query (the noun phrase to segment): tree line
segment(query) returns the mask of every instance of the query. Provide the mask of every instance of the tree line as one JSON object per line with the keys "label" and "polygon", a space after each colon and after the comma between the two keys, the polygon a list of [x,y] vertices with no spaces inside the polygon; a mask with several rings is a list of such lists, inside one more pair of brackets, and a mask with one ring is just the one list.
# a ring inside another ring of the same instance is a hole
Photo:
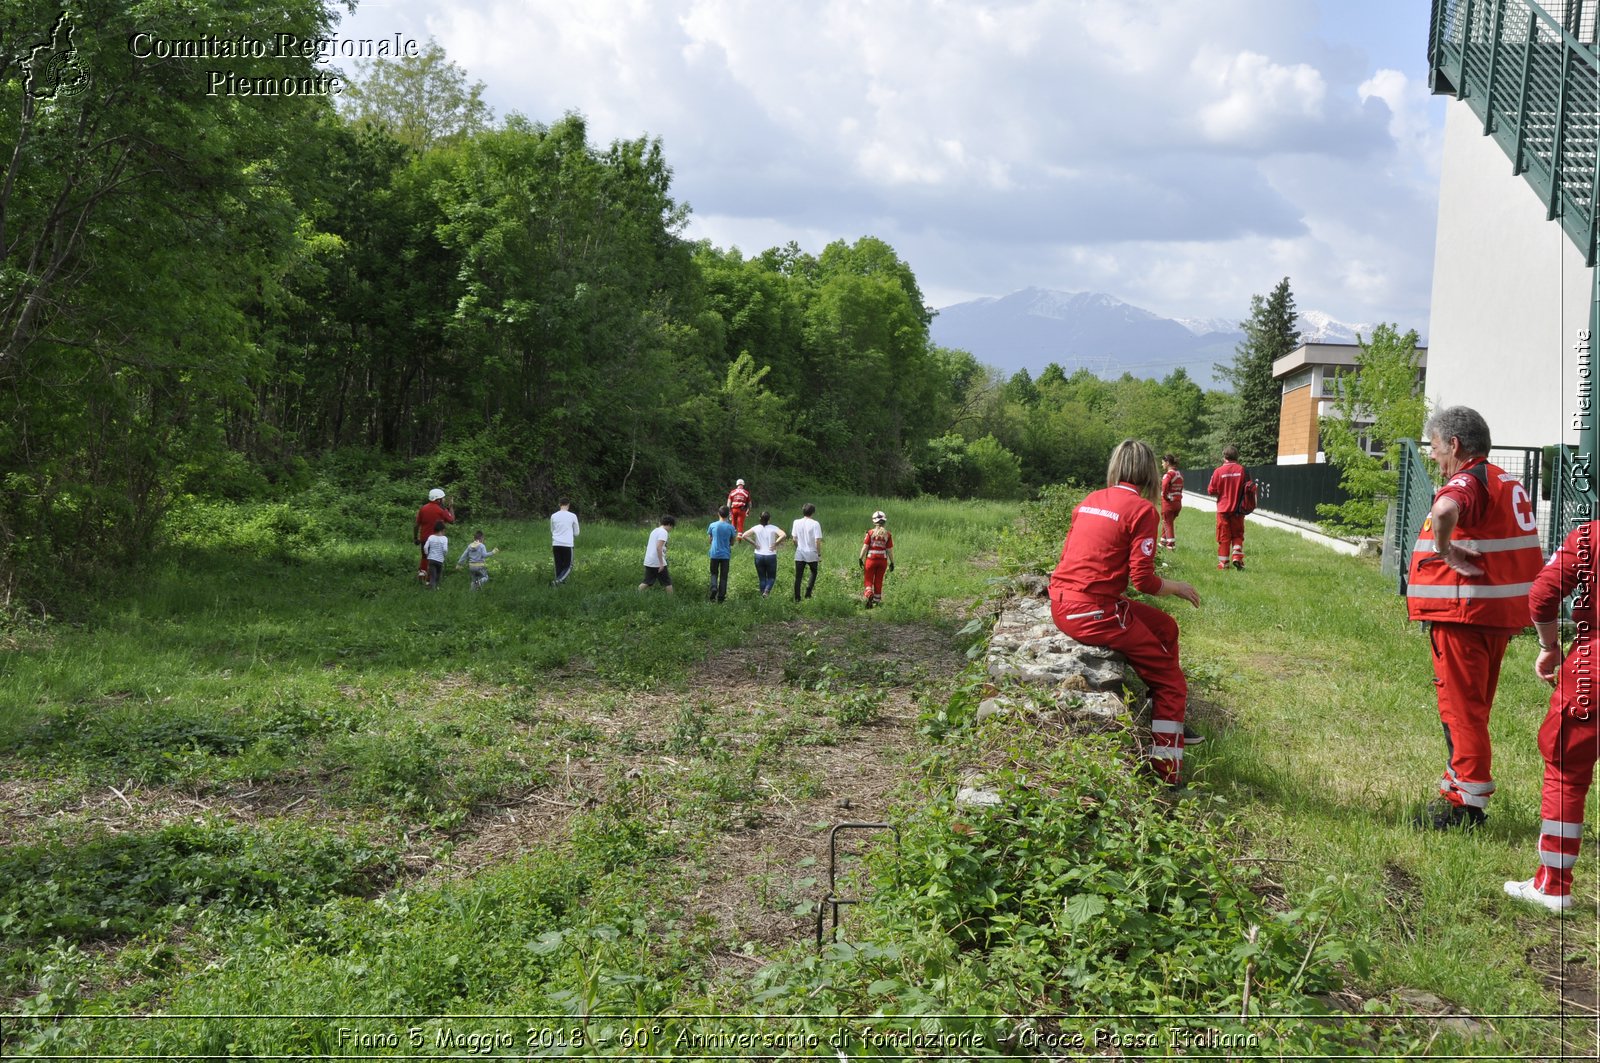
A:
{"label": "tree line", "polygon": [[[329,35],[329,11],[316,0],[287,0],[270,15],[204,3],[203,19],[168,7],[85,0],[70,11],[81,91],[51,93],[28,46],[60,15],[52,1],[25,0],[0,17],[9,53],[0,55],[0,144],[13,144],[0,192],[0,594],[40,586],[91,565],[119,565],[147,551],[178,498],[260,499],[293,491],[321,460],[402,466],[483,513],[545,513],[559,494],[612,514],[704,506],[742,476],[768,497],[806,489],[1018,498],[1041,483],[1096,480],[1115,439],[1136,434],[1167,450],[1222,431],[1226,402],[1177,371],[1160,381],[1048,369],[1005,379],[966,353],[930,343],[928,310],[911,266],[871,235],[808,253],[792,244],[751,255],[683,237],[689,207],[675,199],[664,145],[650,137],[594,145],[582,116],[493,121],[481,93],[440,50],[367,68],[339,108],[327,97],[204,97],[192,61],[131,57],[124,44],[133,32],[181,38],[203,23],[214,36]],[[274,78],[314,74],[307,57],[265,59]]]}

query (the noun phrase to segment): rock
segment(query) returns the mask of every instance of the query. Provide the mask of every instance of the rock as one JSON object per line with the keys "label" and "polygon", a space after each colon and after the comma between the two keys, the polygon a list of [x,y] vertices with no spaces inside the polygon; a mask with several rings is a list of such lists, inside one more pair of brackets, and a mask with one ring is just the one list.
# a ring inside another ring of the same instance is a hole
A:
{"label": "rock", "polygon": [[970,787],[964,787],[956,794],[956,802],[958,806],[971,807],[996,807],[1003,803],[1001,797],[993,791],[977,789]]}
{"label": "rock", "polygon": [[1004,699],[996,697],[992,697],[982,701],[979,705],[976,714],[975,719],[980,722],[992,716],[999,715],[1009,715],[1013,703],[1008,699]]}
{"label": "rock", "polygon": [[1414,1014],[1420,1017],[1437,1018],[1439,1029],[1464,1037],[1472,1037],[1486,1032],[1484,1025],[1471,1018],[1456,1013],[1457,1009],[1432,993],[1414,989],[1401,989],[1396,994],[1397,1000]]}
{"label": "rock", "polygon": [[1118,694],[1107,691],[1096,691],[1087,693],[1067,692],[1058,695],[1058,704],[1062,711],[1070,716],[1091,717],[1097,720],[1106,721],[1116,720],[1125,714],[1127,710],[1122,698]]}

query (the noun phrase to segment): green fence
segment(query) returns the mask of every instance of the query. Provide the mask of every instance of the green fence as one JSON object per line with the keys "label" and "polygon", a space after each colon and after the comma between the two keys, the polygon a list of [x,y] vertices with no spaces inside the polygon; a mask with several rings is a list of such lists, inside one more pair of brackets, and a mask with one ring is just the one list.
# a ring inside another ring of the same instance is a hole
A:
{"label": "green fence", "polygon": [[[1247,465],[1247,471],[1258,482],[1258,507],[1262,512],[1294,518],[1314,523],[1322,519],[1317,510],[1318,504],[1339,504],[1349,500],[1349,495],[1341,486],[1341,469],[1326,464],[1266,465]],[[1207,466],[1181,470],[1185,480],[1186,489],[1203,494],[1215,467]]]}
{"label": "green fence", "polygon": [[1553,552],[1569,532],[1583,522],[1600,517],[1600,510],[1597,506],[1596,486],[1592,456],[1578,453],[1573,448],[1557,448],[1554,474],[1550,482],[1550,493],[1552,517],[1546,539],[1547,553]]}
{"label": "green fence", "polygon": [[1532,0],[1433,0],[1430,34],[1431,86],[1436,93],[1450,93],[1468,104],[1513,163],[1513,172],[1524,176],[1545,204],[1548,219],[1558,220],[1591,267],[1596,263],[1596,204],[1600,197],[1600,169],[1596,158],[1600,145],[1600,65],[1593,49],[1572,32],[1584,32],[1582,22],[1566,25]]}
{"label": "green fence", "polygon": [[1400,594],[1405,593],[1410,554],[1423,521],[1431,507],[1436,485],[1415,441],[1402,439],[1398,471],[1399,479],[1397,494],[1390,512],[1387,548],[1384,553],[1385,568],[1397,575]]}

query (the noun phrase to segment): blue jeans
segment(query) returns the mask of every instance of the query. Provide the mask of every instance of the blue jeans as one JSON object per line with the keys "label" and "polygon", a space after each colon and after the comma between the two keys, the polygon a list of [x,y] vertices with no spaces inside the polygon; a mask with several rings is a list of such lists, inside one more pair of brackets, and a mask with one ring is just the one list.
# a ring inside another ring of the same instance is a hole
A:
{"label": "blue jeans", "polygon": [[754,554],[754,560],[760,592],[764,596],[770,592],[775,584],[777,576],[777,554]]}

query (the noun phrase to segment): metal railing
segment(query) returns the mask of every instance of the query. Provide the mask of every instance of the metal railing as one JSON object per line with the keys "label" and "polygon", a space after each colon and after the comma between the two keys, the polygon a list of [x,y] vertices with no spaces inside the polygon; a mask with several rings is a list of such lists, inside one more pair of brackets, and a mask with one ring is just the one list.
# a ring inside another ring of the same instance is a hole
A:
{"label": "metal railing", "polygon": [[1557,448],[1554,472],[1550,482],[1551,518],[1546,537],[1546,554],[1553,553],[1569,533],[1583,522],[1600,517],[1600,511],[1597,506],[1595,472],[1591,457],[1566,447]]}
{"label": "metal railing", "polygon": [[1433,497],[1437,486],[1416,442],[1411,440],[1401,440],[1398,467],[1399,481],[1388,524],[1388,539],[1384,553],[1384,568],[1397,576],[1400,594],[1405,594],[1410,554],[1423,520],[1431,508]]}
{"label": "metal railing", "polygon": [[1596,264],[1596,205],[1600,198],[1600,63],[1594,46],[1574,34],[1593,33],[1593,7],[1574,2],[1557,5],[1559,18],[1531,0],[1434,0],[1430,33],[1430,85],[1436,93],[1451,93],[1470,106],[1512,161],[1514,173],[1522,174],[1545,203],[1547,218],[1559,221],[1591,267]]}

